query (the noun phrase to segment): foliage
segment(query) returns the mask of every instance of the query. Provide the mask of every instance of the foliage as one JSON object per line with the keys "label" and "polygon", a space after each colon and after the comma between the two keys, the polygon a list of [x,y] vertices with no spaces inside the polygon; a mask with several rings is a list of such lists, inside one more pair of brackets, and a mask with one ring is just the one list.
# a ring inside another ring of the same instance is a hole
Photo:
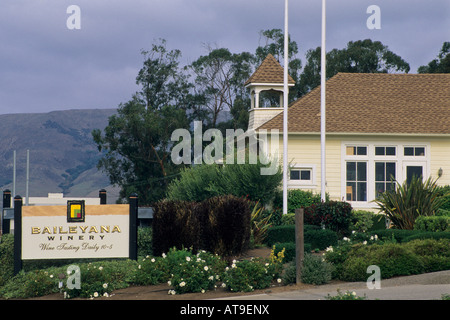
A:
{"label": "foliage", "polygon": [[153,230],[153,251],[155,255],[160,255],[173,247],[180,249],[192,247],[194,251],[202,249],[225,256],[237,254],[248,247],[250,239],[250,223],[251,215],[249,201],[229,195],[210,198],[199,203],[186,201],[168,200],[157,202],[154,207]]}
{"label": "foliage", "polygon": [[169,269],[171,276],[168,283],[174,288],[172,293],[181,294],[191,292],[204,292],[213,289],[216,284],[221,278],[225,265],[223,260],[221,260],[219,256],[210,254],[205,251],[200,251],[195,255],[191,252],[185,251],[182,253],[188,253],[180,256],[176,250],[171,250],[164,259],[171,260],[172,256],[176,256],[175,263],[172,262],[171,266]]}
{"label": "foliage", "polygon": [[[328,79],[340,72],[353,73],[374,73],[409,72],[410,68],[409,64],[389,49],[379,41],[373,41],[369,39],[353,41],[348,42],[347,47],[342,49],[334,49],[327,52],[326,67],[326,75]],[[320,84],[321,56],[321,47],[314,48],[307,51],[306,56],[307,62],[300,77],[300,89],[299,96],[306,94]]]}
{"label": "foliage", "polygon": [[[288,192],[288,213],[295,213],[296,209],[308,207],[314,204],[317,204],[321,202],[321,194],[315,194],[311,191],[304,190],[300,189],[289,189]],[[274,200],[274,207],[282,208],[283,204],[282,191],[279,191],[276,196]],[[328,201],[330,195],[326,194],[326,200]]]}
{"label": "foliage", "polygon": [[282,178],[281,168],[279,165],[276,173],[272,175],[261,175],[261,169],[267,166],[258,161],[256,164],[235,164],[220,166],[213,164],[209,165],[205,164],[189,168],[184,169],[181,173],[180,177],[172,182],[168,188],[167,198],[173,200],[198,201],[202,201],[214,196],[225,195],[233,195],[239,197],[246,197],[253,201],[260,201],[263,205],[272,200],[280,183]]}
{"label": "foliage", "polygon": [[301,275],[301,279],[302,283],[320,285],[325,284],[331,281],[332,277],[332,273],[334,268],[333,265],[323,259],[323,257],[311,254],[305,254],[303,264]]}
{"label": "foliage", "polygon": [[436,59],[434,59],[425,66],[420,66],[418,69],[418,73],[450,73],[450,42],[444,42],[440,51]]}
{"label": "foliage", "polygon": [[120,200],[124,201],[131,193],[136,192],[139,196],[140,203],[146,205],[163,197],[171,177],[179,171],[170,158],[171,133],[176,129],[183,128],[189,128],[189,122],[187,110],[189,96],[188,91],[190,86],[178,67],[180,54],[178,50],[167,51],[165,41],[161,39],[160,43],[153,44],[151,51],[142,51],[145,58],[143,65],[136,79],[137,84],[141,86],[141,91],[134,95],[130,101],[119,105],[116,115],[110,116],[108,125],[103,133],[98,128],[92,132],[93,138],[99,149],[103,154],[98,164],[98,168],[104,170],[108,175],[111,183],[121,187]]}
{"label": "foliage", "polygon": [[441,231],[450,231],[450,217],[446,216],[420,216],[415,220],[414,229],[415,230],[428,231],[432,231],[436,232]]}
{"label": "foliage", "polygon": [[254,245],[259,245],[263,244],[267,236],[268,229],[272,226],[270,222],[271,215],[263,215],[264,208],[259,205],[259,203],[256,203],[252,211],[251,216],[251,238]]}
{"label": "foliage", "polygon": [[352,217],[352,208],[350,204],[346,202],[328,201],[330,202],[323,202],[306,207],[304,213],[304,220],[305,224],[309,224],[318,226],[322,226],[328,229],[332,230],[336,232],[340,235],[348,235]]}
{"label": "foliage", "polygon": [[263,289],[268,287],[275,279],[279,279],[282,269],[282,264],[284,256],[284,250],[276,255],[274,255],[274,248],[271,253],[271,257],[268,259],[256,259],[240,261],[234,260],[231,266],[225,269],[224,278],[224,283],[227,289],[231,291],[238,292],[238,291],[247,292],[253,291],[256,289]]}
{"label": "foliage", "polygon": [[358,296],[357,297],[356,292],[345,291],[347,292],[343,293],[338,289],[337,291],[337,295],[336,296],[332,296],[329,294],[324,298],[327,300],[366,300],[367,298],[367,296],[366,295],[362,296]]}
{"label": "foliage", "polygon": [[369,211],[359,210],[353,210],[352,213],[352,222],[350,228],[351,231],[360,232],[366,232],[370,229],[372,228],[375,215],[375,214]]}
{"label": "foliage", "polygon": [[151,255],[152,253],[152,240],[153,236],[152,234],[153,229],[150,227],[139,227],[138,230],[137,246],[138,248],[138,256],[144,256]]}
{"label": "foliage", "polygon": [[0,287],[6,283],[13,275],[14,271],[14,236],[11,234],[5,234],[0,236],[0,267],[1,265],[0,272]]}
{"label": "foliage", "polygon": [[425,181],[420,177],[413,177],[409,183],[406,181],[402,184],[396,182],[397,185],[394,191],[388,191],[381,193],[375,201],[380,210],[384,212],[394,226],[399,229],[405,229],[412,230],[416,219],[420,216],[433,216],[446,200],[438,194],[438,187],[436,181],[430,177]]}

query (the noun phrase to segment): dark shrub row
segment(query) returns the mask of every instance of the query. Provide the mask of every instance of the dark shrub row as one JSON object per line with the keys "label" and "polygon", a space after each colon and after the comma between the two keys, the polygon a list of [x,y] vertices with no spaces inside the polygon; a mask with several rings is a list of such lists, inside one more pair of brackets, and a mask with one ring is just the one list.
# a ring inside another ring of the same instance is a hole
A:
{"label": "dark shrub row", "polygon": [[175,247],[179,249],[186,248],[191,248],[195,251],[204,250],[224,256],[228,256],[238,254],[247,248],[250,240],[250,225],[251,211],[249,203],[246,199],[230,196],[218,196],[199,202],[192,202],[173,200],[164,200],[155,204],[153,222],[153,255],[160,255]]}

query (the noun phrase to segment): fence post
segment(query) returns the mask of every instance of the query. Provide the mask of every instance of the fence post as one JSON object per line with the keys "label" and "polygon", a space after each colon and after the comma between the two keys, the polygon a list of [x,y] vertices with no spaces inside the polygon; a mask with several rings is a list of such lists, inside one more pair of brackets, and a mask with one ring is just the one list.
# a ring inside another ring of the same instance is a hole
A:
{"label": "fence post", "polygon": [[301,284],[301,279],[304,257],[304,209],[300,208],[295,210],[295,230],[296,252],[296,284]]}
{"label": "fence post", "polygon": [[137,231],[138,225],[137,227],[138,213],[138,195],[134,192],[129,198],[129,208],[130,226],[129,235],[130,239],[129,248],[129,258],[132,260],[137,260]]}
{"label": "fence post", "polygon": [[[1,215],[1,219],[2,223],[1,228],[2,234],[5,234],[10,233],[10,220],[4,218],[4,210],[2,210]],[[3,195],[3,209],[7,208],[11,208],[11,191],[7,189],[8,190],[4,190]]]}
{"label": "fence post", "polygon": [[23,202],[22,201],[22,197],[18,195],[14,199],[14,275],[18,274],[22,268],[22,259],[21,255],[22,245],[22,206]]}
{"label": "fence post", "polygon": [[107,191],[104,189],[102,189],[100,190],[99,191],[100,205],[106,205],[107,203]]}

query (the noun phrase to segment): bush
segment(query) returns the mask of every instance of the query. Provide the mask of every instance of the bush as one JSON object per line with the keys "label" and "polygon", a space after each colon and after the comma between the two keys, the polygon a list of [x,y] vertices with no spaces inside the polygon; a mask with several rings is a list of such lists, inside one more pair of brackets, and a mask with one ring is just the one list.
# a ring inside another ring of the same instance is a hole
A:
{"label": "bush", "polygon": [[420,257],[406,247],[400,244],[390,243],[382,245],[374,244],[369,246],[360,244],[353,247],[348,254],[348,258],[343,262],[339,279],[346,281],[365,281],[367,278],[367,268],[371,265],[376,265],[380,267],[382,280],[396,276],[418,274],[424,272],[424,265]]}
{"label": "bush", "polygon": [[0,287],[4,285],[13,275],[14,271],[14,236],[11,234],[5,234],[0,237]]}
{"label": "bush", "polygon": [[416,254],[421,257],[422,261],[424,264],[424,272],[433,272],[450,269],[450,239],[441,239],[437,240],[433,239],[427,239],[423,240],[413,240],[404,245]]}
{"label": "bush", "polygon": [[360,232],[366,232],[371,229],[374,223],[374,218],[375,214],[373,212],[361,210],[352,210],[352,219],[350,229],[351,231]]}
{"label": "bush", "polygon": [[450,217],[448,216],[421,216],[416,219],[414,226],[414,230],[429,231],[437,232],[438,231],[450,231]]}
{"label": "bush", "polygon": [[[288,213],[295,213],[296,209],[308,207],[314,204],[321,203],[321,194],[315,194],[310,191],[298,189],[289,189],[288,192]],[[274,207],[279,208],[283,208],[283,202],[282,191],[279,191],[276,195],[274,201]],[[326,194],[326,200],[328,201],[330,195]]]}
{"label": "bush", "polygon": [[304,215],[304,220],[305,224],[309,224],[319,226],[323,226],[328,229],[332,230],[336,232],[341,236],[350,234],[349,228],[352,220],[352,208],[350,204],[346,202],[329,201],[329,202],[314,204],[310,206],[305,208]]}
{"label": "bush", "polygon": [[154,207],[153,232],[153,253],[158,256],[174,247],[179,249],[186,248],[192,248],[195,252],[202,249],[225,256],[239,254],[248,247],[250,239],[250,209],[249,202],[245,199],[232,196],[221,196],[208,199],[200,203],[183,201],[172,201],[166,200],[156,203]]}
{"label": "bush", "polygon": [[305,254],[303,264],[301,275],[301,280],[303,283],[310,284],[320,285],[328,283],[332,278],[332,274],[333,268],[332,264],[327,262],[320,256],[309,254]]}
{"label": "bush", "polygon": [[202,201],[216,196],[231,195],[238,197],[246,197],[253,201],[259,201],[264,204],[269,203],[273,199],[282,180],[282,172],[279,165],[275,174],[271,175],[261,175],[261,169],[269,166],[264,165],[259,161],[255,164],[235,164],[220,166],[213,164],[209,165],[205,164],[183,170],[179,179],[174,180],[168,187],[167,198],[171,200],[198,201]]}
{"label": "bush", "polygon": [[338,242],[338,237],[337,233],[331,230],[325,229],[319,230],[310,230],[304,232],[304,240],[305,244],[309,244],[313,249],[317,249],[322,250],[330,246],[335,246]]}
{"label": "bush", "polygon": [[137,246],[138,248],[138,256],[144,257],[148,255],[152,255],[152,238],[153,238],[152,234],[153,229],[150,227],[139,227],[138,230]]}

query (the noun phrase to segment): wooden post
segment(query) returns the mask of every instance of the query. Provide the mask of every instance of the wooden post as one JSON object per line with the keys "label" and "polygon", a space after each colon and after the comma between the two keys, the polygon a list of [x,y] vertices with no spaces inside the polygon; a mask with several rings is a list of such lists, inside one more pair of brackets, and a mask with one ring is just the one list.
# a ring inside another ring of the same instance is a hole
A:
{"label": "wooden post", "polygon": [[20,196],[15,196],[14,201],[14,275],[18,274],[22,268],[22,259],[21,255],[22,243],[22,199]]}
{"label": "wooden post", "polygon": [[300,208],[295,210],[295,230],[296,252],[296,283],[299,284],[301,283],[301,277],[303,265],[304,255],[304,209]]}
{"label": "wooden post", "polygon": [[[4,210],[2,210],[1,214],[2,214],[1,220],[2,222],[1,228],[2,234],[6,234],[10,233],[10,220],[4,218]],[[3,209],[8,208],[11,208],[11,191],[9,190],[4,190],[3,195]]]}
{"label": "wooden post", "polygon": [[137,194],[133,193],[129,198],[129,206],[130,226],[129,235],[130,239],[129,248],[129,258],[132,260],[137,260],[137,231],[138,225],[137,227],[138,213],[138,198]]}
{"label": "wooden post", "polygon": [[104,189],[102,189],[100,190],[99,191],[100,205],[106,205],[107,203],[107,191]]}

